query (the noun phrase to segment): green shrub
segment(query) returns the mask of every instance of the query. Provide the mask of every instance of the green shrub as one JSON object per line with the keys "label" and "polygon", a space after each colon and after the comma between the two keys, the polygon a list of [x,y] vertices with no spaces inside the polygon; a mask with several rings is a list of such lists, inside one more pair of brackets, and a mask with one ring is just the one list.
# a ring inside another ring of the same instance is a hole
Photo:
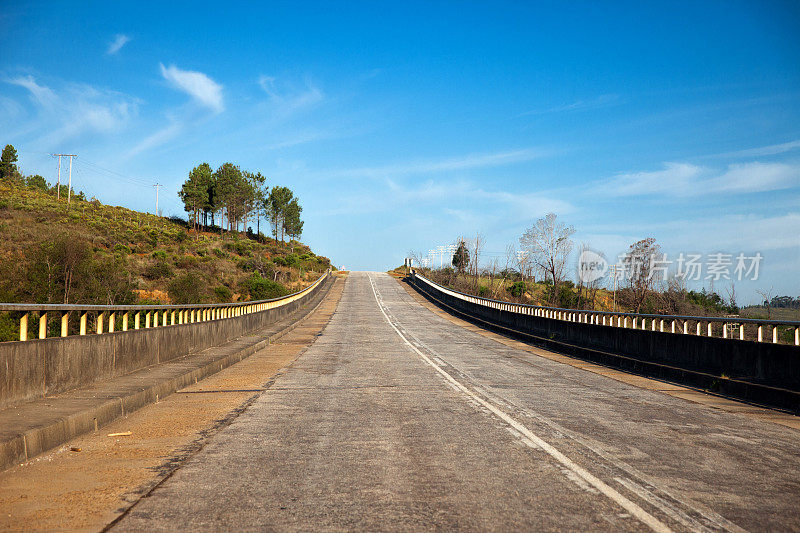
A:
{"label": "green shrub", "polygon": [[146,267],[143,273],[144,277],[151,280],[163,279],[164,278],[171,277],[173,273],[169,265],[164,261],[158,261]]}
{"label": "green shrub", "polygon": [[518,298],[525,294],[526,290],[526,284],[522,281],[517,281],[508,287],[507,289],[511,294],[513,296]]}
{"label": "green shrub", "polygon": [[194,272],[188,272],[176,278],[169,283],[168,288],[168,293],[172,302],[178,304],[200,303],[204,298],[201,291],[202,281]]}
{"label": "green shrub", "polygon": [[489,294],[489,290],[488,286],[484,285],[479,285],[478,288],[477,293],[478,291],[478,296],[484,297],[488,295]]}
{"label": "green shrub", "polygon": [[219,302],[230,302],[232,298],[232,292],[229,287],[223,286],[219,286],[214,288],[214,292],[215,296]]}
{"label": "green shrub", "polygon": [[152,257],[155,259],[162,261],[166,261],[167,257],[167,253],[164,251],[159,250],[152,253]]}
{"label": "green shrub", "polygon": [[176,258],[175,263],[178,268],[184,269],[196,267],[199,265],[199,261],[195,256],[187,255]]}
{"label": "green shrub", "polygon": [[261,300],[275,298],[282,296],[288,293],[287,289],[281,284],[268,279],[263,278],[260,274],[256,273],[247,278],[242,283],[242,289],[249,294],[251,300]]}
{"label": "green shrub", "polygon": [[220,258],[227,259],[230,255],[219,249],[214,248],[213,251],[214,255],[215,255]]}
{"label": "green shrub", "polygon": [[116,244],[113,249],[114,252],[117,253],[121,254],[126,255],[131,253],[131,249],[127,246],[122,244]]}

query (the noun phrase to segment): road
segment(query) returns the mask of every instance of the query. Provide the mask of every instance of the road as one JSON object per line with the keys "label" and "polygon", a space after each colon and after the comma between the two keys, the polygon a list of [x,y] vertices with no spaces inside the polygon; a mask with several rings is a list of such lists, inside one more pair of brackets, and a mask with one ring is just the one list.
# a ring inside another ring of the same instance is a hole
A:
{"label": "road", "polygon": [[339,306],[322,334],[248,409],[114,525],[114,530],[325,529],[407,530],[411,529],[576,530],[800,530],[800,434],[796,430],[703,406],[624,383],[516,349],[460,327],[424,308],[387,274],[354,272],[348,277]]}

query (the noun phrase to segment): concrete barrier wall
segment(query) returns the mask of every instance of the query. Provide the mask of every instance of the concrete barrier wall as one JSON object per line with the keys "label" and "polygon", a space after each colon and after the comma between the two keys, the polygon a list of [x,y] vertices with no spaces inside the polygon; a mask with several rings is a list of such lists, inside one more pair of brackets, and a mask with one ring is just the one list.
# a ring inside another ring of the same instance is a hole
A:
{"label": "concrete barrier wall", "polygon": [[[606,326],[546,318],[496,309],[454,297],[411,276],[411,283],[422,293],[457,312],[495,326],[532,337],[540,344],[558,351],[632,370],[642,370],[647,374],[655,374],[666,379],[679,380],[691,385],[708,388],[712,377],[723,378],[712,382],[721,392],[761,402],[796,410],[800,409],[797,400],[800,389],[800,349],[791,345],[758,342]],[[738,384],[732,381],[739,381],[793,391],[778,399],[779,392],[755,391],[753,386]]]}
{"label": "concrete barrier wall", "polygon": [[277,322],[308,302],[320,291],[329,287],[333,276],[329,275],[326,279],[300,298],[278,307],[236,317],[186,324],[93,335],[61,337],[15,342],[0,343],[0,409],[32,399],[82,387],[97,381],[125,374],[155,364],[190,355]]}

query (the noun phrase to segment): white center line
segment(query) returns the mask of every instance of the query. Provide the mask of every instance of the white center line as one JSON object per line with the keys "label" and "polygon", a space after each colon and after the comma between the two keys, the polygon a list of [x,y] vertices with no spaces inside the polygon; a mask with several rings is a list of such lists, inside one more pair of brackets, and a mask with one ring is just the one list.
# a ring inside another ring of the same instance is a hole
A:
{"label": "white center line", "polygon": [[446,380],[463,393],[487,409],[496,416],[529,439],[562,465],[623,508],[645,525],[658,532],[670,532],[670,528],[649,513],[598,478],[574,462],[553,446],[542,439],[525,426],[497,407],[476,394],[435,363],[408,340],[391,320],[377,291],[372,277],[368,276],[369,281],[378,306],[385,319],[409,348],[416,353],[428,364],[443,376]]}

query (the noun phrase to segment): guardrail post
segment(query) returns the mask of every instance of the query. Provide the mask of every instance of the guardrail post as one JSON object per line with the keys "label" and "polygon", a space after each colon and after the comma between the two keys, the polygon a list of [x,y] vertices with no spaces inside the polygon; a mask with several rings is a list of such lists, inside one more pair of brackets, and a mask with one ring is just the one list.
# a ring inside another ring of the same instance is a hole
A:
{"label": "guardrail post", "polygon": [[795,327],[794,332],[794,339],[795,339],[794,343],[796,346],[800,346],[800,327]]}
{"label": "guardrail post", "polygon": [[22,341],[27,341],[28,325],[28,319],[29,313],[25,312],[20,319],[19,340]]}
{"label": "guardrail post", "polygon": [[701,331],[702,327],[701,323],[698,319],[696,326],[696,335],[699,336],[701,335]]}
{"label": "guardrail post", "polygon": [[675,333],[676,331],[676,322],[673,318],[673,320],[671,320],[671,333]]}
{"label": "guardrail post", "polygon": [[688,334],[688,320],[684,320],[683,323],[683,334]]}
{"label": "guardrail post", "polygon": [[660,327],[659,325],[660,332],[664,332],[664,320],[662,319],[660,319]]}
{"label": "guardrail post", "polygon": [[627,316],[625,316],[624,319],[624,328],[628,328],[628,321],[629,317]]}
{"label": "guardrail post", "polygon": [[47,335],[47,312],[41,312],[39,318],[39,339],[44,339]]}
{"label": "guardrail post", "polygon": [[116,325],[116,313],[112,311],[109,316],[109,326],[108,331],[113,333],[115,331]]}
{"label": "guardrail post", "polygon": [[739,340],[744,340],[745,330],[744,325],[742,322],[739,326]]}
{"label": "guardrail post", "polygon": [[87,331],[87,313],[88,312],[84,311],[81,313],[80,320],[80,327],[79,334],[82,335],[86,335]]}
{"label": "guardrail post", "polygon": [[102,334],[103,332],[103,324],[105,312],[101,312],[97,314],[96,319],[96,333],[98,334]]}
{"label": "guardrail post", "polygon": [[759,324],[758,327],[758,334],[757,336],[758,342],[763,342],[763,325]]}
{"label": "guardrail post", "polygon": [[68,321],[69,313],[68,311],[66,312],[62,312],[61,321],[61,329],[60,336],[65,338],[68,334]]}
{"label": "guardrail post", "polygon": [[151,311],[147,311],[145,317],[145,328],[150,328],[151,326]]}
{"label": "guardrail post", "polygon": [[707,335],[708,337],[712,337],[713,335],[713,324],[712,322],[708,322],[707,325]]}
{"label": "guardrail post", "polygon": [[173,310],[171,312],[171,325],[175,325],[176,321],[176,312],[177,311]]}
{"label": "guardrail post", "polygon": [[723,323],[723,338],[728,338],[728,330],[727,332],[728,327],[728,323],[724,322]]}
{"label": "guardrail post", "polygon": [[122,326],[122,330],[127,332],[128,328],[128,324],[129,312],[127,311],[123,313]]}
{"label": "guardrail post", "polygon": [[776,326],[772,326],[772,338],[773,338],[772,342],[774,343],[778,343],[778,327]]}

